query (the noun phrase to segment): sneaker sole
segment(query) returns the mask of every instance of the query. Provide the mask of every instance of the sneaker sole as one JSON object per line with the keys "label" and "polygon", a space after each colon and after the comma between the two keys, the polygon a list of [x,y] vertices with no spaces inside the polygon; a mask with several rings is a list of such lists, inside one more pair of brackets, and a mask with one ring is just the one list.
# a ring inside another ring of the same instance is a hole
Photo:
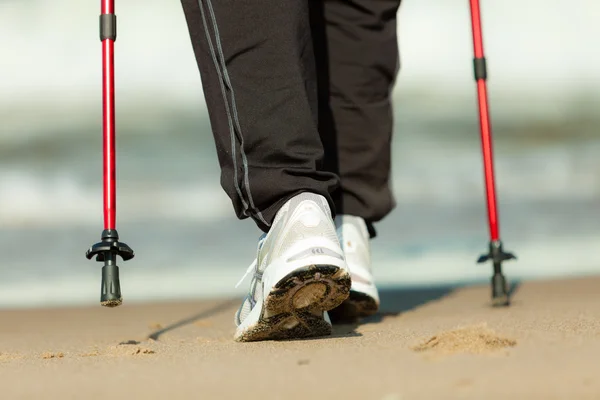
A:
{"label": "sneaker sole", "polygon": [[265,298],[260,316],[256,323],[248,327],[235,338],[236,341],[243,342],[270,340],[282,340],[331,335],[332,327],[324,318],[324,312],[331,310],[343,303],[349,296],[351,281],[350,275],[345,269],[331,265],[311,265],[306,267],[299,268],[288,274],[276,283],[271,291]]}
{"label": "sneaker sole", "polygon": [[377,313],[379,309],[379,304],[374,298],[369,295],[359,291],[351,290],[348,299],[344,301],[341,305],[329,312],[329,315],[333,323],[350,323],[355,322],[359,319],[373,315]]}

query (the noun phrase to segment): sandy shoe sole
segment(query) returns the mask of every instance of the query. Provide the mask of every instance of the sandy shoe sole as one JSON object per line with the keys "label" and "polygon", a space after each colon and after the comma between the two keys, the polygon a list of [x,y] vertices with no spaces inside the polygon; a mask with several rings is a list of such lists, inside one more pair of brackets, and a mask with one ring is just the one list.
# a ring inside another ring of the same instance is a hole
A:
{"label": "sandy shoe sole", "polygon": [[324,318],[323,313],[340,305],[348,298],[351,285],[351,278],[346,269],[331,265],[311,265],[293,270],[277,282],[266,296],[257,322],[236,332],[235,340],[241,342],[268,340],[281,340],[331,335],[331,326]]}
{"label": "sandy shoe sole", "polygon": [[351,290],[347,299],[339,306],[329,312],[329,315],[333,323],[352,323],[357,321],[361,318],[367,317],[377,313],[379,309],[379,304],[373,297],[365,293],[359,291]]}

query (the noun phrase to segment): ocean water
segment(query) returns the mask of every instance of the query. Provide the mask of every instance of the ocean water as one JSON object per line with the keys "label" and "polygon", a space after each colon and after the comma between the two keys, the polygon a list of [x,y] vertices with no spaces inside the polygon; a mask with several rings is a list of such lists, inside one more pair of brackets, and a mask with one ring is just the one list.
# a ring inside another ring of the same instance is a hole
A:
{"label": "ocean water", "polygon": [[[98,240],[102,229],[100,48],[97,29],[98,3],[69,0],[0,0],[0,35],[5,38],[0,66],[0,197],[0,308],[94,303],[98,302],[101,264],[84,259],[85,250]],[[219,184],[219,173],[199,78],[179,3],[118,1],[119,34],[116,47],[118,203],[117,226],[123,240],[134,248],[137,257],[121,265],[124,300],[135,301],[233,295],[244,291],[232,288],[253,259],[258,232],[251,221],[237,221]],[[506,248],[517,253],[519,260],[505,265],[506,274],[513,279],[552,277],[600,273],[600,116],[600,53],[589,51],[599,34],[600,3],[580,0],[568,8],[557,1],[482,1],[484,37],[490,73],[489,90],[494,135],[501,232]],[[471,37],[468,3],[426,0],[403,2],[399,26],[402,68],[394,94],[396,118],[392,185],[399,205],[378,227],[379,237],[372,242],[375,273],[381,285],[427,285],[488,280],[491,266],[474,264],[479,254],[486,250],[488,238],[475,93],[471,69]]]}

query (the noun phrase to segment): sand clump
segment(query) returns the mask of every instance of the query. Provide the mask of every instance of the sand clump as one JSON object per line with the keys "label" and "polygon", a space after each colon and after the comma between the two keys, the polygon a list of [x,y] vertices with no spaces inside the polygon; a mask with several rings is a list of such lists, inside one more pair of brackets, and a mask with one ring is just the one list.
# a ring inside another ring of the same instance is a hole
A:
{"label": "sand clump", "polygon": [[65,358],[64,357],[64,353],[60,352],[56,353],[50,352],[44,352],[41,357],[44,359]]}
{"label": "sand clump", "polygon": [[[140,341],[130,340],[119,343],[119,345],[110,347],[108,351],[109,354],[119,356],[130,356],[143,355],[154,354],[157,352],[150,347],[142,346]],[[150,341],[147,343],[152,343],[155,341]]]}
{"label": "sand clump", "polygon": [[155,354],[155,351],[151,349],[147,348],[138,347],[132,350],[133,351],[128,352],[129,355],[148,354]]}
{"label": "sand clump", "polygon": [[442,332],[412,347],[412,350],[419,352],[431,352],[442,355],[447,355],[459,353],[483,354],[496,352],[500,350],[513,347],[517,344],[516,340],[499,336],[485,325],[477,325],[475,326],[465,327],[449,331]]}
{"label": "sand clump", "polygon": [[110,346],[103,350],[95,349],[91,351],[79,354],[80,357],[100,357],[104,356],[115,357],[121,357],[132,356],[145,355],[156,354],[156,351],[148,347],[142,346],[138,346],[139,342],[135,342],[135,345],[131,344],[122,344]]}
{"label": "sand clump", "polygon": [[110,348],[107,353],[110,355],[119,356],[129,356],[144,355],[155,354],[156,352],[149,348],[137,346],[116,346]]}
{"label": "sand clump", "polygon": [[94,350],[86,353],[83,353],[79,355],[82,357],[96,357],[101,355],[100,351],[97,349]]}

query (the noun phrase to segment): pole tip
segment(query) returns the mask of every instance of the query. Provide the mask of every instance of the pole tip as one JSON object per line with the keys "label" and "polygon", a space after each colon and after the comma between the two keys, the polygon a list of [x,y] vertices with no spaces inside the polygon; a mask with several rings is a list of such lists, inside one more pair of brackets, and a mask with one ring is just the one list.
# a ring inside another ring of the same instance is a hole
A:
{"label": "pole tip", "polygon": [[122,299],[119,276],[118,266],[114,264],[104,265],[102,269],[101,295],[100,302],[102,306],[112,308],[116,307],[122,304]]}
{"label": "pole tip", "polygon": [[508,288],[506,278],[500,273],[495,273],[492,278],[491,282],[492,294],[492,307],[505,307],[510,305],[510,301]]}
{"label": "pole tip", "polygon": [[117,298],[119,299],[114,299],[101,301],[101,306],[109,308],[112,308],[120,306],[122,303],[122,298]]}

